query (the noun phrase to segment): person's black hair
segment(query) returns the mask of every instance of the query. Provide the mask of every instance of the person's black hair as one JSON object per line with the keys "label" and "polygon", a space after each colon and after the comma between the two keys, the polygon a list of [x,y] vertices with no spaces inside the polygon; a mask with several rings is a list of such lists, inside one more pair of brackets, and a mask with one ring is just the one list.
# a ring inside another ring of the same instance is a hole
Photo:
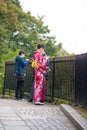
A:
{"label": "person's black hair", "polygon": [[19,55],[25,54],[25,52],[23,51],[19,51]]}
{"label": "person's black hair", "polygon": [[42,48],[44,49],[45,48],[44,44],[38,44],[37,48],[39,49]]}

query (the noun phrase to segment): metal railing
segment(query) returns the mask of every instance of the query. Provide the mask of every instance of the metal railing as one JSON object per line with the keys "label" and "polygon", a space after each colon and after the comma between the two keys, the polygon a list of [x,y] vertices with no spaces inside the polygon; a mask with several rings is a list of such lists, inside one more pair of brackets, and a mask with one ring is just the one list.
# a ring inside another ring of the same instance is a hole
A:
{"label": "metal railing", "polygon": [[[48,98],[48,96],[53,100],[55,98],[59,98],[67,100],[74,101],[80,103],[84,105],[87,105],[87,54],[83,54],[81,55],[71,56],[63,57],[59,57],[52,59],[51,60],[50,66],[51,70],[48,74],[48,80],[46,86],[46,95]],[[14,76],[14,67],[15,63],[13,62],[6,62],[5,67],[5,72],[4,83],[3,90],[3,94],[4,96],[7,90],[8,90],[10,96],[10,91],[13,90],[15,90],[16,86],[16,80]],[[31,86],[32,84],[33,70],[30,64],[26,69],[27,74],[25,83],[25,87],[24,92],[30,93]]]}

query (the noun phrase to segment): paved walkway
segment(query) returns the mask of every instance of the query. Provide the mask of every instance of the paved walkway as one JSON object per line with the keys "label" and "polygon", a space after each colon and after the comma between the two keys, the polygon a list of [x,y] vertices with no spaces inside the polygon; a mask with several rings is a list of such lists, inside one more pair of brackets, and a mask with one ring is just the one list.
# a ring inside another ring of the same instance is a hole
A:
{"label": "paved walkway", "polygon": [[32,103],[27,102],[26,100],[22,101],[18,101],[11,99],[0,99],[0,130],[77,130],[76,128],[69,119],[65,116],[63,112],[61,111],[60,106],[54,105],[47,103],[46,103],[43,105],[35,105]]}

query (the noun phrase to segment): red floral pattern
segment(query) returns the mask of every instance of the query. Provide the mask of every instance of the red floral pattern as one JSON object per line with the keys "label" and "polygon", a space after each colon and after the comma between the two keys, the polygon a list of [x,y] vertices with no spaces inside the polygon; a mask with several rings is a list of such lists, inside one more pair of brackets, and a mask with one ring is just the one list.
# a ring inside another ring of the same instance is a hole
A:
{"label": "red floral pattern", "polygon": [[44,58],[44,57],[40,52],[36,51],[34,54],[34,60],[36,60],[40,63],[38,68],[36,70],[35,68],[34,74],[35,78],[34,91],[34,102],[44,101],[45,99],[45,84],[46,82],[44,74],[46,73],[46,62]]}

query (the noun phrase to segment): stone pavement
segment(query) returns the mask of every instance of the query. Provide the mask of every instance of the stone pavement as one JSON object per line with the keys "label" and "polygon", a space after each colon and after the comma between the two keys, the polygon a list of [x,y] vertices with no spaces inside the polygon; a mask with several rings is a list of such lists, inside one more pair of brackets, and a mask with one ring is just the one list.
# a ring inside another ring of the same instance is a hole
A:
{"label": "stone pavement", "polygon": [[60,108],[60,106],[51,104],[52,103],[46,103],[43,105],[34,105],[33,103],[29,103],[27,100],[21,101],[19,101],[11,99],[0,99],[0,130],[77,130],[76,126],[72,123],[70,119],[64,114]]}

